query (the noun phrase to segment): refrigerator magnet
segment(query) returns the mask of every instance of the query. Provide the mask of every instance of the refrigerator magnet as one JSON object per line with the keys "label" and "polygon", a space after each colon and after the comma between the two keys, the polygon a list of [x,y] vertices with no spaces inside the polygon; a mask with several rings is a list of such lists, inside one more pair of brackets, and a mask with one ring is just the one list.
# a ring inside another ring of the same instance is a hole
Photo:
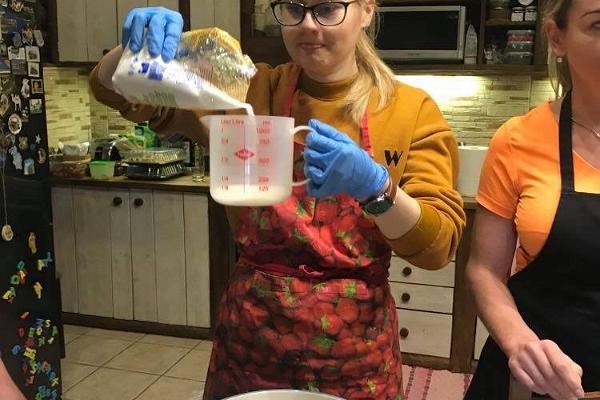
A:
{"label": "refrigerator magnet", "polygon": [[23,78],[22,82],[21,91],[21,95],[25,98],[29,98],[31,94],[30,82],[28,78]]}
{"label": "refrigerator magnet", "polygon": [[21,34],[17,32],[14,32],[12,38],[13,47],[18,48],[22,47],[23,44]]}
{"label": "refrigerator magnet", "polygon": [[28,24],[23,28],[22,33],[22,39],[25,44],[32,46],[34,43],[33,28]]}
{"label": "refrigerator magnet", "polygon": [[26,46],[26,58],[28,62],[40,62],[40,52],[38,47],[36,46]]}
{"label": "refrigerator magnet", "polygon": [[15,75],[27,75],[28,72],[27,67],[27,63],[25,60],[15,59],[11,61],[11,66],[12,74]]}
{"label": "refrigerator magnet", "polygon": [[3,93],[3,94],[0,95],[0,116],[5,117],[10,109],[10,101],[7,95]]}
{"label": "refrigerator magnet", "polygon": [[30,232],[28,236],[28,246],[32,254],[36,254],[37,252],[36,236],[34,232]]}
{"label": "refrigerator magnet", "polygon": [[31,152],[35,152],[36,148],[36,145],[34,143],[30,143],[29,148],[29,149]]}
{"label": "refrigerator magnet", "polygon": [[6,44],[4,43],[0,43],[0,57],[8,57],[8,48]]}
{"label": "refrigerator magnet", "polygon": [[38,299],[41,299],[43,287],[42,286],[39,282],[36,282],[33,287],[34,290]]}
{"label": "refrigerator magnet", "polygon": [[13,145],[8,151],[11,156],[12,156],[13,160],[13,164],[16,170],[22,170],[23,168],[23,160],[21,155],[18,151],[17,147]]}
{"label": "refrigerator magnet", "polygon": [[41,30],[37,29],[33,31],[34,38],[36,43],[38,47],[43,47],[45,43],[43,37]]}
{"label": "refrigerator magnet", "polygon": [[31,93],[34,94],[43,94],[44,92],[43,84],[43,80],[41,79],[32,79],[31,82]]}
{"label": "refrigerator magnet", "polygon": [[40,76],[40,64],[36,62],[28,62],[28,75],[31,77],[39,78]]}
{"label": "refrigerator magnet", "polygon": [[43,112],[43,108],[42,99],[30,99],[29,104],[30,114],[40,114]]}
{"label": "refrigerator magnet", "polygon": [[45,149],[43,148],[39,148],[37,152],[37,160],[39,164],[44,164],[47,160],[47,154]]}
{"label": "refrigerator magnet", "polygon": [[17,134],[21,131],[22,127],[22,121],[19,115],[15,113],[11,114],[8,121],[8,125],[10,132],[16,135]]}
{"label": "refrigerator magnet", "polygon": [[22,108],[22,101],[20,95],[16,93],[11,93],[11,97],[14,107],[14,111],[16,112],[20,112]]}
{"label": "refrigerator magnet", "polygon": [[11,226],[7,224],[6,224],[2,226],[1,231],[1,235],[3,239],[4,240],[8,242],[12,240],[14,236],[14,233]]}
{"label": "refrigerator magnet", "polygon": [[23,47],[17,46],[10,46],[8,49],[8,56],[9,60],[21,60],[26,61],[26,57],[25,50]]}
{"label": "refrigerator magnet", "polygon": [[37,134],[35,136],[35,141],[37,145],[41,144],[42,140],[42,139],[41,135]]}
{"label": "refrigerator magnet", "polygon": [[7,7],[8,7],[8,0],[0,0],[0,6]]}
{"label": "refrigerator magnet", "polygon": [[30,158],[24,160],[24,175],[28,176],[30,175],[34,175],[35,173],[35,167],[34,160]]}
{"label": "refrigerator magnet", "polygon": [[23,10],[24,4],[24,0],[10,0],[10,7],[13,11],[17,12],[21,12]]}
{"label": "refrigerator magnet", "polygon": [[18,145],[19,149],[23,151],[28,150],[29,146],[28,139],[26,136],[20,136],[22,137],[18,137],[19,142]]}

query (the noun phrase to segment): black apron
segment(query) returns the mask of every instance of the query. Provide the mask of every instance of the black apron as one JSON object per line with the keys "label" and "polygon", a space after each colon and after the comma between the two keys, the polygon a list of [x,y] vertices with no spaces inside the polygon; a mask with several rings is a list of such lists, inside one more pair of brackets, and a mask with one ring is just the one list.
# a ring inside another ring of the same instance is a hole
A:
{"label": "black apron", "polygon": [[[509,279],[508,287],[525,322],[540,338],[555,341],[563,351],[583,368],[583,387],[585,391],[600,391],[600,194],[582,193],[575,192],[572,150],[571,93],[567,93],[562,105],[559,127],[559,146],[561,181],[561,194],[554,221],[546,243],[538,256],[532,263]],[[483,348],[477,370],[465,397],[466,400],[504,400],[508,399],[509,376],[508,359],[490,336]]]}

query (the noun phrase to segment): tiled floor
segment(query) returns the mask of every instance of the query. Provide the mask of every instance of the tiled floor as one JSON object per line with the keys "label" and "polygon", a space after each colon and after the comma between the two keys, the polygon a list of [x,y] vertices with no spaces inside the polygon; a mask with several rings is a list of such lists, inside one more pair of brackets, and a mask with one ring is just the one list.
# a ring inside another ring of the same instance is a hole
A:
{"label": "tiled floor", "polygon": [[96,329],[77,326],[65,325],[66,358],[61,361],[63,380],[63,399],[68,400],[162,400],[166,399],[183,400],[201,400],[206,372],[210,356],[211,342],[198,340],[115,331]]}

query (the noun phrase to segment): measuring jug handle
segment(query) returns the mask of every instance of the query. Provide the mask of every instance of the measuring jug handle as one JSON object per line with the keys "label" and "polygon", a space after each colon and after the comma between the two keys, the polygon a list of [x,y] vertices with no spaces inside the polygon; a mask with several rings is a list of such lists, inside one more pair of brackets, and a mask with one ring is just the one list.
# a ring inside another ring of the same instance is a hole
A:
{"label": "measuring jug handle", "polygon": [[[295,128],[291,131],[291,135],[294,136],[300,132],[305,131],[309,131],[313,129],[308,126],[304,125],[300,125]],[[311,180],[309,179],[305,179],[301,181],[292,182],[292,186],[295,187],[302,186],[306,184]]]}

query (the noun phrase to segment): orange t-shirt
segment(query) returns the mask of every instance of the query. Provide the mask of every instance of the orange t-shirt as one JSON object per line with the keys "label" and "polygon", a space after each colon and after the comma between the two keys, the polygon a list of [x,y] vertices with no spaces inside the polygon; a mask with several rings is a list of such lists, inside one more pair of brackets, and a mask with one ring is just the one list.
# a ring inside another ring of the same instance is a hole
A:
{"label": "orange t-shirt", "polygon": [[[549,103],[543,103],[524,116],[514,117],[501,126],[492,139],[481,173],[477,202],[488,210],[502,217],[515,220],[519,243],[516,254],[516,271],[520,271],[538,255],[546,241],[553,223],[560,195],[561,183],[559,157],[558,125]],[[575,184],[575,190],[581,192],[600,193],[600,170],[591,165],[573,151]]]}

